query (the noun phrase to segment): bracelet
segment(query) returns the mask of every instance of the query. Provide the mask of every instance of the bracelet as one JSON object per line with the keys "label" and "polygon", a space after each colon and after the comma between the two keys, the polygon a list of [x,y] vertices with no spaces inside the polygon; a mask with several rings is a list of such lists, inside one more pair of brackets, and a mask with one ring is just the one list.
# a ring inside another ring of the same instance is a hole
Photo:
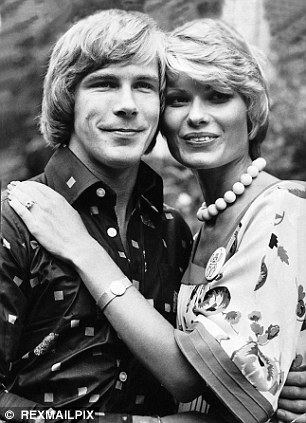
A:
{"label": "bracelet", "polygon": [[119,296],[121,296],[125,294],[126,290],[132,286],[134,286],[133,285],[127,277],[123,277],[123,278],[113,281],[112,281],[107,289],[98,299],[96,303],[101,310],[104,311],[107,306],[109,305],[112,300]]}

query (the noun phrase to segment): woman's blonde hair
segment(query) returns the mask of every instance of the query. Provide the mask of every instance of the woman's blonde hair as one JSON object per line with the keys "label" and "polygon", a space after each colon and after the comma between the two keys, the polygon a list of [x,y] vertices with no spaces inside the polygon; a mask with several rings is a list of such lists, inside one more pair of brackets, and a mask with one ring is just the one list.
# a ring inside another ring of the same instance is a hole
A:
{"label": "woman's blonde hair", "polygon": [[74,127],[74,100],[76,87],[84,77],[100,68],[106,67],[111,64],[148,63],[157,59],[160,81],[160,90],[161,106],[163,104],[165,81],[164,35],[157,27],[156,22],[144,14],[137,12],[128,12],[121,10],[111,9],[96,13],[77,22],[59,39],[53,50],[45,79],[40,124],[41,131],[49,145],[68,144]]}
{"label": "woman's blonde hair", "polygon": [[221,20],[205,18],[189,22],[171,32],[167,38],[166,56],[167,60],[167,75],[172,76],[183,74],[215,89],[222,92],[229,92],[233,90],[241,95],[247,106],[250,153],[252,158],[258,157],[260,152],[260,144],[264,140],[268,126],[269,102],[267,83],[259,63],[259,53],[252,49],[239,33]]}

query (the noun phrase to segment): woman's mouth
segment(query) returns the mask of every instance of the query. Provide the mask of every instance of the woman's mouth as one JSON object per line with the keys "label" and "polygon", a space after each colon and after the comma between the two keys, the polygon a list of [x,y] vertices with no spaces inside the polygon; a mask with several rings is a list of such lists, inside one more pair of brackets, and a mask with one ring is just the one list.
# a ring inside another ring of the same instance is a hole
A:
{"label": "woman's mouth", "polygon": [[189,133],[180,138],[183,138],[187,144],[195,146],[205,145],[210,144],[216,141],[219,137],[217,134],[205,133]]}

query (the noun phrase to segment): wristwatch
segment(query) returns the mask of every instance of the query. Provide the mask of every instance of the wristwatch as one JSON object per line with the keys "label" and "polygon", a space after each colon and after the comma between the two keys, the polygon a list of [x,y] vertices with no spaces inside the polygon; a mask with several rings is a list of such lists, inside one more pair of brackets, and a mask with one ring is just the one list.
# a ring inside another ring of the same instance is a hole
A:
{"label": "wristwatch", "polygon": [[112,282],[111,283],[106,291],[101,295],[97,301],[97,304],[102,311],[104,311],[104,310],[109,303],[116,297],[124,295],[124,294],[129,287],[133,286],[133,285],[130,280],[126,277],[123,278]]}

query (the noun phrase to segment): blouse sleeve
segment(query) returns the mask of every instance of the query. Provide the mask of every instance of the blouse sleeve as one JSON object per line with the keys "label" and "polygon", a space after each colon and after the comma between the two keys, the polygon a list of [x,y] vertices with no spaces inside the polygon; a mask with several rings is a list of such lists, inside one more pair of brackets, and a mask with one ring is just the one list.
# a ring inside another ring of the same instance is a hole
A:
{"label": "blouse sleeve", "polygon": [[[175,336],[181,350],[209,387],[240,422],[265,422],[270,418],[276,408],[279,394],[299,346],[300,351],[305,350],[306,343],[304,327],[306,279],[305,257],[306,249],[305,223],[306,217],[306,191],[303,186],[296,183],[281,184],[268,190],[254,201],[240,222],[239,229],[227,249],[231,255],[225,263],[220,273],[202,289],[202,298],[193,295],[192,304],[193,310],[196,316],[194,329],[188,333],[177,330]],[[306,358],[300,354],[302,361]]]}

